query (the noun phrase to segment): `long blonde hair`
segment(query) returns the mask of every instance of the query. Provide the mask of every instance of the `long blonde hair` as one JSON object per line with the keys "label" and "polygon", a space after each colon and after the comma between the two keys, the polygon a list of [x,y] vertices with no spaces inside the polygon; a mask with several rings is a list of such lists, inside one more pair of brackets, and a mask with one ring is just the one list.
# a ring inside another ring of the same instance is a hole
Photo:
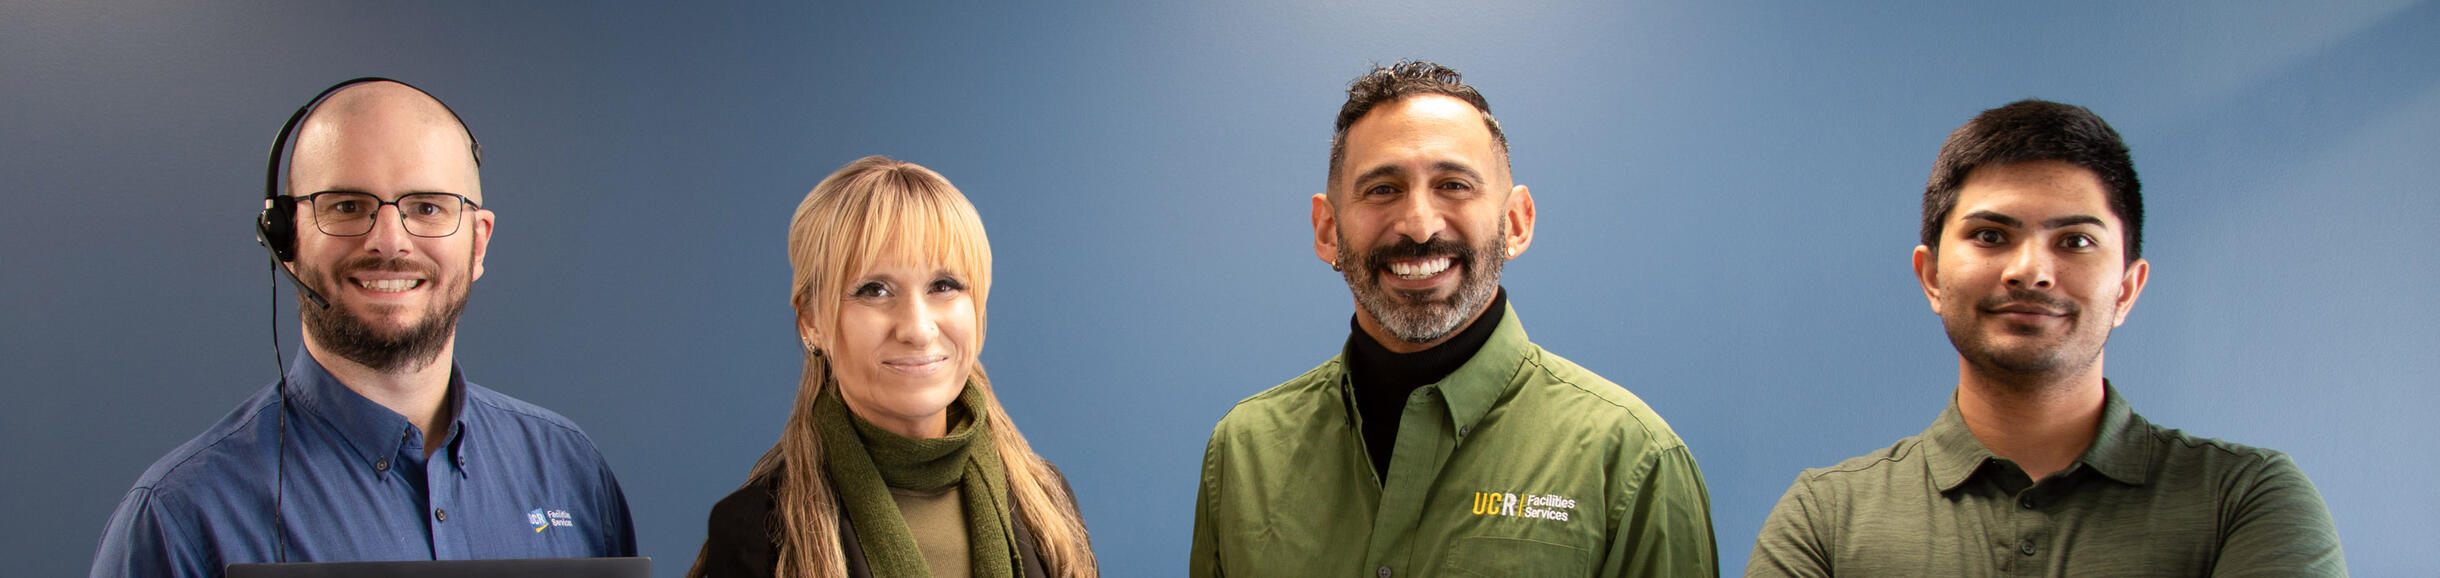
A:
{"label": "long blonde hair", "polygon": [[[991,255],[984,229],[971,203],[942,176],[922,166],[871,155],[848,164],[818,183],[795,210],[789,232],[789,260],[794,272],[791,305],[817,327],[835,328],[843,293],[837,282],[853,278],[894,249],[943,266],[968,281],[976,317],[976,353],[980,351],[991,279]],[[833,387],[827,358],[808,348],[793,409],[778,441],[753,467],[746,486],[767,475],[779,478],[774,504],[778,576],[797,578],[845,576],[839,505],[827,476],[812,405],[824,386]],[[1014,508],[1031,529],[1039,555],[1053,576],[1095,578],[1099,573],[1076,501],[1045,460],[1035,453],[1005,412],[978,360],[969,373],[986,402],[988,430],[1004,466]],[[689,576],[700,576],[703,562],[700,556]]]}

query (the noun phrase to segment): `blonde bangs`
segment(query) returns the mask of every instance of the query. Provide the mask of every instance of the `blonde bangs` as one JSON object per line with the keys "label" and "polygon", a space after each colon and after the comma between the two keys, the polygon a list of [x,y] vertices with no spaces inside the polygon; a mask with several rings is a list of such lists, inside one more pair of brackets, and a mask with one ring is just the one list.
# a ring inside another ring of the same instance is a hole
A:
{"label": "blonde bangs", "polygon": [[991,252],[981,220],[967,199],[946,178],[918,165],[869,156],[847,166],[823,181],[800,205],[791,228],[791,262],[798,274],[791,300],[800,308],[812,308],[816,319],[834,320],[845,290],[839,283],[866,275],[876,264],[894,259],[939,265],[964,283],[973,297],[979,339],[986,325],[986,306],[991,284]]}

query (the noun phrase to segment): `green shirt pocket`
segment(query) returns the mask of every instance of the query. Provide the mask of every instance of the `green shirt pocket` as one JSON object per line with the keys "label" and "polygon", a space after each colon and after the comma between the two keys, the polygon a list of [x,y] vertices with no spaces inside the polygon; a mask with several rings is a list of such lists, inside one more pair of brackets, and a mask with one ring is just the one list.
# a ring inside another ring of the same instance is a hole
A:
{"label": "green shirt pocket", "polygon": [[1576,547],[1521,538],[1478,536],[1457,538],[1453,543],[1445,563],[1445,569],[1458,576],[1503,577],[1557,577],[1580,578],[1592,575],[1588,553]]}

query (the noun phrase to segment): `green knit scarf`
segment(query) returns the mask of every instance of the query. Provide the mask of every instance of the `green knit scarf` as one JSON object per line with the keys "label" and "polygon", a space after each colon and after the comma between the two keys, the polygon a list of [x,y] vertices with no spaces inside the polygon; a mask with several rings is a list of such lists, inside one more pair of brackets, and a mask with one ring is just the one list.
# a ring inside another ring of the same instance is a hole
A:
{"label": "green knit scarf", "polygon": [[930,577],[929,568],[888,488],[928,491],[959,485],[966,514],[972,575],[980,577],[1013,578],[1020,574],[1005,471],[987,426],[988,413],[981,390],[971,381],[948,411],[952,423],[944,438],[910,439],[882,429],[851,413],[842,401],[835,382],[823,388],[814,408],[823,446],[827,471],[874,577]]}

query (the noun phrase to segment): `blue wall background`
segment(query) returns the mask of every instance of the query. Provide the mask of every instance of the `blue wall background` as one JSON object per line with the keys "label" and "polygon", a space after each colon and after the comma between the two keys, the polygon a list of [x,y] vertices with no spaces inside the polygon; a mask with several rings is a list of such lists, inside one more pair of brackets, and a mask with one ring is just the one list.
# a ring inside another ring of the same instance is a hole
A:
{"label": "blue wall background", "polygon": [[266,317],[294,344],[293,303],[266,304],[265,258],[249,239],[265,148],[286,113],[328,82],[371,73],[412,80],[452,103],[487,145],[486,191],[499,215],[496,243],[461,330],[460,362],[473,378],[584,423],[620,474],[657,574],[677,576],[700,544],[704,514],[776,436],[797,370],[782,242],[789,210],[822,175],[860,154],[886,154],[935,167],[967,191],[988,222],[1000,263],[986,361],[1032,441],[1071,475],[1109,576],[1182,575],[1199,455],[1210,426],[1232,403],[1323,361],[1342,341],[1352,303],[1339,279],[1309,255],[1306,197],[1322,187],[1329,125],[1345,83],[1372,62],[1421,57],[1456,66],[1487,93],[1514,141],[1514,170],[1541,204],[1540,238],[1505,281],[1535,340],[1631,388],[1670,419],[1706,469],[1726,574],[1739,572],[1764,514],[1795,474],[1919,432],[1953,386],[1954,356],[1908,274],[1921,185],[1944,134],[1980,110],[2030,96],[2090,105],[2128,136],[2149,193],[2153,284],[2113,343],[2110,373],[2139,410],[2163,424],[2292,453],[2324,491],[2358,576],[2440,574],[2440,499],[2429,418],[2440,411],[2440,235],[2440,2],[2099,3],[2083,6],[1832,5],[1746,1],[1355,5],[1284,2],[939,7],[877,4],[654,7],[640,3],[173,3],[35,0],[0,3],[0,260],[0,440],[0,557],[25,576],[81,574],[108,513],[141,469],[274,378]]}

